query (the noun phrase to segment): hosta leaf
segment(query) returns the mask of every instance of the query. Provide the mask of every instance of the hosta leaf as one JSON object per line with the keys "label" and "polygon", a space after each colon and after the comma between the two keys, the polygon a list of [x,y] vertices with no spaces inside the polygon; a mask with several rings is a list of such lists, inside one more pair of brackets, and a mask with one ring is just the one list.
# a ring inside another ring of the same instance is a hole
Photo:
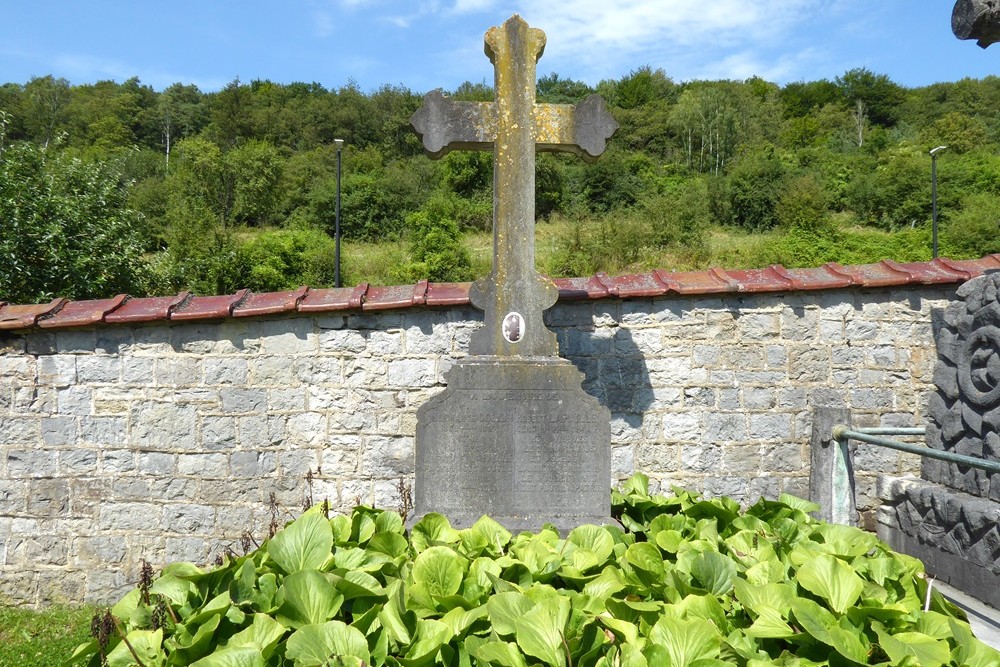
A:
{"label": "hosta leaf", "polygon": [[329,660],[333,657],[352,659],[343,661],[343,665],[362,665],[370,660],[370,652],[364,636],[360,631],[339,621],[330,621],[322,624],[306,625],[291,635],[287,641],[286,657],[292,659],[297,667],[322,667],[339,664]]}
{"label": "hosta leaf", "polygon": [[812,600],[804,598],[795,598],[791,605],[791,612],[796,623],[815,639],[833,648],[841,655],[849,659],[862,664],[867,662],[868,650],[860,635],[855,631],[846,630],[838,625],[837,621],[833,614]]}
{"label": "hosta leaf", "polygon": [[411,544],[418,553],[432,546],[444,544],[451,544],[460,541],[459,533],[454,529],[443,515],[436,513],[428,513],[413,526],[410,535]]}
{"label": "hosta leaf", "polygon": [[563,667],[566,663],[567,658],[564,646],[566,628],[570,614],[570,601],[564,597],[552,597],[540,602],[515,621],[515,635],[517,644],[524,653],[533,656],[553,667]]}
{"label": "hosta leaf", "polygon": [[605,528],[592,525],[582,525],[572,530],[567,538],[569,542],[577,546],[590,551],[596,556],[599,565],[603,565],[610,557],[614,548],[614,540],[611,535]]}
{"label": "hosta leaf", "polygon": [[663,647],[669,656],[671,667],[689,667],[697,660],[716,658],[719,654],[722,636],[711,622],[703,619],[682,619],[663,615],[649,632],[650,641]]}
{"label": "hosta leaf", "polygon": [[383,511],[375,518],[375,525],[377,533],[390,533],[402,535],[405,531],[402,519],[396,512],[387,511]]}
{"label": "hosta leaf", "polygon": [[744,631],[748,636],[756,638],[782,638],[791,637],[796,634],[783,618],[781,614],[776,608],[764,606],[759,606],[756,611],[758,616],[751,626]]}
{"label": "hosta leaf", "polygon": [[523,617],[535,604],[521,592],[502,592],[494,595],[489,598],[486,606],[493,629],[499,636],[514,636],[516,620]]}
{"label": "hosta leaf", "polygon": [[587,582],[583,589],[583,594],[601,600],[606,600],[616,593],[626,588],[626,584],[620,572],[617,568],[609,566],[605,568],[599,576]]}
{"label": "hosta leaf", "polygon": [[292,574],[301,570],[319,570],[331,555],[333,536],[330,522],[322,515],[317,507],[308,511],[276,534],[267,544],[268,556],[287,574]]}
{"label": "hosta leaf", "polygon": [[451,639],[453,635],[447,624],[434,620],[418,620],[414,641],[407,651],[405,658],[399,660],[404,667],[422,667],[431,663],[443,645]]}
{"label": "hosta leaf", "polygon": [[820,510],[822,508],[817,504],[812,502],[787,493],[783,493],[778,497],[778,502],[784,504],[793,509],[799,510],[806,513],[812,513]]}
{"label": "hosta leaf", "polygon": [[677,553],[684,541],[683,535],[678,530],[663,530],[656,533],[654,540],[659,548],[669,553]]}
{"label": "hosta leaf", "polygon": [[414,583],[423,584],[429,594],[441,597],[455,595],[461,586],[465,568],[464,559],[451,549],[443,546],[435,546],[427,549],[418,554],[413,564],[412,575]]}
{"label": "hosta leaf", "polygon": [[150,587],[150,592],[161,595],[174,604],[174,605],[181,606],[187,603],[189,599],[195,598],[198,593],[198,588],[192,582],[170,575],[166,575],[160,577],[153,582]]}
{"label": "hosta leaf", "polygon": [[956,647],[952,652],[952,657],[958,665],[965,667],[994,667],[1000,663],[1000,653],[973,636],[970,627],[966,623],[953,619],[949,619],[949,625],[954,638]]}
{"label": "hosta leaf", "polygon": [[777,609],[781,613],[786,613],[790,607],[792,599],[796,596],[796,590],[793,585],[781,583],[772,583],[757,585],[748,582],[742,579],[735,579],[734,584],[734,591],[737,599],[747,608],[757,613],[764,607]]}
{"label": "hosta leaf", "polygon": [[707,551],[699,554],[691,564],[691,574],[701,587],[716,596],[720,596],[728,592],[733,587],[733,582],[736,577],[736,567],[732,560],[715,551]]}
{"label": "hosta leaf", "polygon": [[405,554],[408,547],[408,542],[404,536],[393,532],[380,532],[372,537],[368,544],[368,548],[373,551],[386,554],[392,558],[396,558]]}
{"label": "hosta leaf", "polygon": [[334,584],[338,591],[343,595],[345,600],[368,597],[375,598],[381,598],[385,597],[385,591],[374,576],[362,571],[350,570],[342,573],[333,573]]}
{"label": "hosta leaf", "polygon": [[821,537],[823,549],[832,554],[848,558],[852,558],[866,554],[874,548],[878,541],[877,536],[857,528],[838,524],[820,523],[814,529],[813,535]]}
{"label": "hosta leaf", "polygon": [[941,667],[951,660],[951,653],[947,642],[938,640],[919,632],[906,632],[890,635],[880,623],[876,621],[871,624],[878,638],[879,644],[894,664],[899,664],[908,656],[912,656],[921,667]]}
{"label": "hosta leaf", "polygon": [[662,577],[664,573],[664,568],[663,559],[659,550],[657,547],[647,542],[642,542],[630,545],[627,549],[625,556],[628,563],[634,567],[655,577]]}
{"label": "hosta leaf", "polygon": [[287,632],[287,628],[265,614],[255,614],[251,625],[230,637],[226,644],[229,647],[252,647],[265,657],[269,657],[274,647],[281,638]]}
{"label": "hosta leaf", "polygon": [[807,561],[796,572],[795,578],[805,589],[826,600],[834,611],[841,613],[858,600],[864,587],[863,582],[853,569],[835,556],[824,554]]}
{"label": "hosta leaf", "polygon": [[285,578],[278,592],[278,598],[281,602],[277,615],[277,621],[294,628],[322,623],[333,618],[342,605],[344,599],[327,577],[315,570],[303,570]]}
{"label": "hosta leaf", "polygon": [[145,667],[158,667],[163,665],[166,657],[162,649],[162,630],[151,631],[145,630],[134,630],[126,635],[127,642],[122,640],[107,656],[107,667],[133,667],[138,664],[133,656],[132,651],[139,657]]}
{"label": "hosta leaf", "polygon": [[190,667],[265,667],[264,659],[257,648],[250,646],[236,646],[223,648],[191,664]]}
{"label": "hosta leaf", "polygon": [[508,531],[500,524],[486,515],[477,520],[469,530],[480,535],[490,548],[490,553],[497,555],[501,555],[512,538],[512,534]]}
{"label": "hosta leaf", "polygon": [[500,667],[527,667],[527,663],[524,656],[515,644],[511,643],[496,641],[488,641],[478,646],[473,653],[472,649],[469,653],[479,660],[486,661]]}

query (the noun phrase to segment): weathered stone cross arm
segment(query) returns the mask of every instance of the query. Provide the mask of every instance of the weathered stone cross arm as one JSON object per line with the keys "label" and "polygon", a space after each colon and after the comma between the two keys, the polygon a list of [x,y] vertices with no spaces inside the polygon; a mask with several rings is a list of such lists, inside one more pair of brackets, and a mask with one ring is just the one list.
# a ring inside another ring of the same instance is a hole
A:
{"label": "weathered stone cross arm", "polygon": [[[423,106],[412,116],[411,124],[422,141],[425,152],[433,159],[438,159],[454,150],[492,151],[497,133],[496,104],[489,102],[471,102],[450,100],[439,89],[425,94]],[[607,111],[604,99],[593,93],[576,105],[558,104],[543,104],[534,106],[534,143],[537,151],[573,153],[588,162],[594,162],[604,151],[608,140],[619,126]]]}
{"label": "weathered stone cross arm", "polygon": [[464,102],[447,99],[439,90],[426,95],[423,107],[414,114],[410,123],[421,138],[427,154],[438,159],[452,150],[492,150],[494,154],[494,263],[490,275],[472,284],[469,295],[473,305],[485,311],[484,326],[471,337],[469,349],[471,355],[513,357],[557,355],[556,336],[544,326],[542,312],[556,303],[557,291],[553,283],[535,271],[534,236],[535,156],[538,150],[571,152],[589,161],[598,158],[618,126],[599,96],[591,96],[578,105],[536,105],[535,66],[545,47],[545,34],[515,15],[502,25],[487,30],[484,48],[495,70],[495,101],[491,103]]}

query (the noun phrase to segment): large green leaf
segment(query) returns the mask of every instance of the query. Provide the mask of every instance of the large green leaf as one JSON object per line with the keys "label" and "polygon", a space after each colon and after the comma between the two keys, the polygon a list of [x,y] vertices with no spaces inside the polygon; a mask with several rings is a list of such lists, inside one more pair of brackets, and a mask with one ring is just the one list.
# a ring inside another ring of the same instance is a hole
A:
{"label": "large green leaf", "polygon": [[493,630],[500,636],[513,636],[515,632],[515,624],[518,619],[523,617],[535,604],[521,592],[503,592],[492,595],[488,600],[486,605]]}
{"label": "large green leaf", "polygon": [[596,557],[599,563],[603,565],[610,557],[614,548],[614,540],[608,530],[603,527],[592,525],[582,525],[572,530],[568,537],[568,541],[581,548],[591,551]]}
{"label": "large green leaf", "polygon": [[268,556],[288,575],[302,570],[320,569],[331,555],[333,535],[330,523],[320,512],[318,507],[310,510],[277,533],[267,544]]}
{"label": "large green leaf", "polygon": [[716,658],[720,652],[722,636],[712,623],[703,619],[684,619],[668,616],[662,616],[649,632],[650,641],[663,647],[669,656],[671,667],[689,667],[697,661]]}
{"label": "large green leaf", "polygon": [[878,638],[879,644],[894,664],[899,664],[908,656],[912,656],[921,667],[941,667],[951,660],[951,652],[947,642],[939,640],[919,632],[903,632],[890,635],[881,623],[876,621],[871,624]]}
{"label": "large green leaf", "polygon": [[322,623],[334,617],[344,601],[343,597],[326,576],[315,570],[302,570],[286,577],[278,591],[279,608],[277,612],[277,620],[290,627],[295,628]]}
{"label": "large green leaf", "polygon": [[226,644],[229,647],[250,647],[254,648],[265,657],[269,657],[275,646],[287,631],[287,628],[265,614],[255,614],[251,625],[231,637]]}
{"label": "large green leaf", "polygon": [[190,667],[265,667],[265,662],[260,650],[252,646],[227,646],[191,664]]}
{"label": "large green leaf", "polygon": [[858,600],[864,587],[863,581],[851,568],[834,555],[822,554],[804,563],[798,570],[795,578],[802,587],[826,600],[834,611],[841,613]]}
{"label": "large green leaf", "polygon": [[791,601],[796,595],[796,590],[793,585],[782,583],[772,583],[756,585],[739,578],[734,581],[734,591],[737,599],[747,608],[758,613],[762,607],[777,609],[781,613],[786,613],[790,607]]}
{"label": "large green leaf", "polygon": [[698,555],[691,564],[691,574],[700,586],[716,596],[720,596],[728,592],[732,587],[737,574],[736,567],[732,560],[715,551],[705,551]]}
{"label": "large green leaf", "polygon": [[829,553],[847,558],[852,558],[866,554],[874,548],[878,541],[877,537],[870,533],[854,527],[836,524],[820,523],[814,529],[814,535],[822,538],[823,548]]}
{"label": "large green leaf", "polygon": [[445,598],[455,595],[461,587],[467,561],[450,548],[443,546],[432,546],[419,553],[414,561],[411,573],[414,584],[409,591],[411,599],[430,610],[436,609],[438,599]]}
{"label": "large green leaf", "polygon": [[540,602],[515,621],[515,635],[517,644],[524,653],[532,656],[553,667],[562,667],[566,665],[567,657],[564,644],[566,627],[569,620],[571,605],[566,597],[552,597]]}
{"label": "large green leaf", "polygon": [[[325,623],[304,626],[291,635],[287,641],[286,657],[292,659],[296,667],[326,667],[330,665],[363,665],[370,660],[370,652],[364,636],[360,631],[339,621],[330,621]],[[331,661],[331,657],[341,659],[340,663]]]}
{"label": "large green leaf", "polygon": [[956,644],[955,648],[952,652],[952,657],[957,664],[963,667],[995,667],[1000,664],[1000,652],[992,648],[973,636],[970,627],[966,623],[953,619],[949,619],[949,625]]}
{"label": "large green leaf", "polygon": [[138,664],[133,656],[133,650],[145,667],[160,667],[165,664],[165,655],[161,646],[163,634],[161,630],[152,631],[144,630],[133,630],[126,635],[126,641],[121,641],[107,656],[108,667],[134,667]]}
{"label": "large green leaf", "polygon": [[428,513],[411,528],[410,537],[411,544],[418,553],[432,546],[455,543],[460,541],[460,535],[458,531],[452,528],[447,519],[443,515],[436,513]]}
{"label": "large green leaf", "polygon": [[524,656],[515,644],[511,643],[496,641],[488,641],[478,646],[474,652],[470,650],[471,655],[481,661],[485,661],[500,667],[527,667],[527,663]]}
{"label": "large green leaf", "polygon": [[405,657],[399,661],[405,667],[421,667],[431,664],[443,645],[451,639],[453,635],[447,624],[436,620],[417,620],[417,626],[414,640],[407,651]]}
{"label": "large green leaf", "polygon": [[664,574],[664,565],[662,555],[657,547],[647,542],[641,542],[629,546],[626,551],[625,556],[628,563],[635,568],[655,578],[662,578]]}
{"label": "large green leaf", "polygon": [[795,598],[791,605],[791,612],[796,623],[816,640],[833,648],[842,656],[863,665],[867,662],[868,649],[862,635],[854,631],[841,627],[832,613],[810,599],[804,598]]}

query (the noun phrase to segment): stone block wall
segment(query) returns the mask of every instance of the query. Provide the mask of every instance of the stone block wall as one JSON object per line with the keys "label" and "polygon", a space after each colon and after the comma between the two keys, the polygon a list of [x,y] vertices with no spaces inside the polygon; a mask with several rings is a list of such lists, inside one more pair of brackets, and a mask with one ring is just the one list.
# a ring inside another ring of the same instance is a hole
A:
{"label": "stone block wall", "polygon": [[[481,323],[479,313],[467,307],[362,313],[132,326],[110,326],[5,334],[0,341],[0,599],[19,604],[111,600],[133,585],[141,558],[159,566],[178,559],[206,565],[249,532],[259,541],[274,517],[283,523],[308,503],[328,499],[337,511],[362,503],[397,509],[412,478],[416,409],[441,387],[452,361],[466,353],[470,332]],[[786,492],[808,494],[810,409],[818,404],[850,406],[857,425],[920,425],[936,359],[930,314],[953,298],[955,287],[911,285],[904,287],[765,294],[561,302],[547,314],[563,354],[585,373],[584,388],[612,410],[613,479],[643,471],[662,489],[675,484],[748,502]],[[869,527],[874,527],[875,476],[918,472],[916,456],[858,445],[858,502]]]}

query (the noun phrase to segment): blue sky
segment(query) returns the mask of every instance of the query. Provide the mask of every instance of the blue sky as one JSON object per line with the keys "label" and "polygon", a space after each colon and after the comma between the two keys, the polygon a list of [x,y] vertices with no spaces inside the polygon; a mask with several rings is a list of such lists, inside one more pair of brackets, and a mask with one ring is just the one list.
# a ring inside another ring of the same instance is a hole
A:
{"label": "blue sky", "polygon": [[835,77],[854,67],[866,67],[909,87],[1000,73],[1000,44],[985,50],[951,35],[950,18],[954,0],[323,0],[160,2],[137,0],[100,1],[0,0],[0,81],[25,83],[33,76],[52,74],[79,85],[109,78],[120,82],[135,75],[159,91],[173,82],[194,83],[204,91],[217,90],[231,80],[314,81],[334,90],[352,80],[366,92],[385,84],[403,85],[418,93],[440,87],[450,91],[465,80],[492,83],[492,71],[482,49],[483,32],[516,12],[547,33],[548,43],[537,70],[596,84],[605,78],[618,78],[643,65],[661,68],[676,81],[760,76],[779,83]]}

